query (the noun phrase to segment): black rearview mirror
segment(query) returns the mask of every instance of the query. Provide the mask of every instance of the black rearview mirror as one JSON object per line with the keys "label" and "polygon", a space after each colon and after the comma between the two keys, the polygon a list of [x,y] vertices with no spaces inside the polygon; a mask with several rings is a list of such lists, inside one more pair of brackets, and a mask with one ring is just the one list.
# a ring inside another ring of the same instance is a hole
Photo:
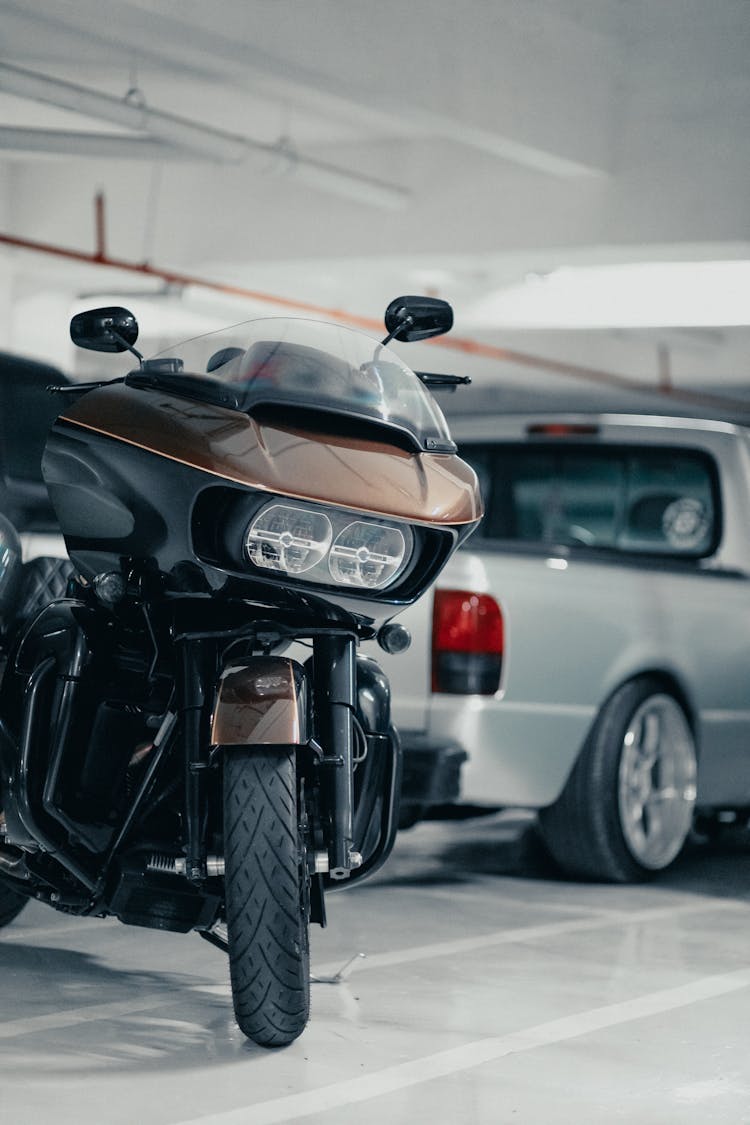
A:
{"label": "black rearview mirror", "polygon": [[132,349],[138,337],[138,325],[135,316],[127,309],[115,306],[88,310],[73,317],[70,324],[70,335],[73,342],[79,347],[100,352],[123,352]]}
{"label": "black rearview mirror", "polygon": [[453,311],[449,303],[440,299],[423,296],[402,296],[391,302],[386,310],[385,317],[385,325],[388,332],[388,340],[395,339],[406,342],[422,340],[448,332],[453,324]]}

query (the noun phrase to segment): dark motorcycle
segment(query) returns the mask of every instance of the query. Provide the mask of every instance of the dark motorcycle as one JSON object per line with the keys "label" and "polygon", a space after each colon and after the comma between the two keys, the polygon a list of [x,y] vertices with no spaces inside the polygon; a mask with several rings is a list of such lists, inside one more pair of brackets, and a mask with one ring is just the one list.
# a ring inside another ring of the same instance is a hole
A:
{"label": "dark motorcycle", "polygon": [[397,823],[401,759],[386,679],[375,661],[356,652],[359,641],[376,638],[387,652],[407,647],[408,633],[390,618],[421,595],[482,515],[475,475],[459,458],[428,385],[451,377],[416,375],[386,346],[390,340],[424,339],[449,329],[453,313],[444,302],[407,296],[390,304],[383,344],[350,329],[313,321],[267,318],[191,341],[146,361],[136,350],[137,323],[125,308],[97,309],[74,317],[70,334],[77,345],[103,352],[133,351],[140,365],[123,379],[53,388],[68,400],[49,433],[41,469],[71,559],[63,595],[19,612],[19,583],[36,581],[35,561],[20,567],[16,531],[4,520],[0,548],[0,598],[5,619],[5,665],[0,696],[0,926],[9,923],[31,897],[72,915],[117,916],[124,923],[180,932],[195,931],[228,951],[236,1019],[245,1035],[264,1046],[289,1044],[305,1028],[309,1010],[309,922],[325,923],[325,889],[353,885],[380,867],[392,849]]}

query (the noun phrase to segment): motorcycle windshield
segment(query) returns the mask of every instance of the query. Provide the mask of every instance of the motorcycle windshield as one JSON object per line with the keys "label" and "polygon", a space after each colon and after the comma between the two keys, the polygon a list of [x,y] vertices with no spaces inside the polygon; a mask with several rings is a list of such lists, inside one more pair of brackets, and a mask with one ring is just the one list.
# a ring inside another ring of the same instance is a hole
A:
{"label": "motorcycle windshield", "polygon": [[159,371],[170,372],[170,383],[178,373],[219,380],[231,388],[240,409],[249,413],[261,405],[280,405],[346,415],[390,426],[410,436],[422,450],[446,451],[455,449],[442,410],[420,380],[390,348],[358,331],[330,323],[293,318],[263,318],[188,340],[155,355],[146,366],[157,379]]}

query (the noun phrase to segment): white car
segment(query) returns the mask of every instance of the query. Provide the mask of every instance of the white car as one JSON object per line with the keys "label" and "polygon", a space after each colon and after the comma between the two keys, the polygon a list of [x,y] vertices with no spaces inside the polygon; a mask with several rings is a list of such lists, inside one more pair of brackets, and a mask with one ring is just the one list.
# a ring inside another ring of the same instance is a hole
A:
{"label": "white car", "polygon": [[414,636],[409,654],[382,661],[394,687],[395,718],[403,737],[407,763],[424,752],[459,746],[469,754],[461,776],[461,801],[474,806],[519,806],[539,810],[540,831],[556,860],[570,875],[627,882],[665,868],[681,850],[697,810],[707,814],[750,809],[750,430],[733,424],[689,418],[582,414],[467,417],[451,424],[462,455],[474,465],[482,483],[487,513],[479,529],[444,571],[436,590],[398,618]]}

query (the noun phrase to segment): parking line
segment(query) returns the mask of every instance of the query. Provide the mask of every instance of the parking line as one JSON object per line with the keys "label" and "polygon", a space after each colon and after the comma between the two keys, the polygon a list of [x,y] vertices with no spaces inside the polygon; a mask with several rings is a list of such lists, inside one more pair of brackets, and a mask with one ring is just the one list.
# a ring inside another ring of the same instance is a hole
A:
{"label": "parking line", "polygon": [[633,999],[600,1007],[540,1024],[503,1036],[483,1039],[381,1070],[376,1073],[224,1112],[183,1121],[178,1125],[281,1125],[286,1122],[295,1122],[312,1115],[356,1104],[437,1079],[515,1054],[553,1045],[591,1033],[677,1009],[750,987],[750,968],[730,973],[702,978],[688,984],[655,992]]}
{"label": "parking line", "polygon": [[[580,918],[499,930],[482,935],[434,943],[366,956],[352,965],[352,970],[358,974],[373,969],[401,965],[444,956],[455,956],[499,945],[511,944],[618,926],[627,926],[673,918],[686,914],[710,914],[715,917],[719,911],[750,911],[750,903],[734,900],[720,902],[702,899],[697,902],[627,912],[621,911]],[[338,961],[314,967],[315,976],[329,976],[335,974],[342,962]]]}
{"label": "parking line", "polygon": [[[586,932],[617,926],[648,923],[687,914],[709,913],[714,917],[720,912],[748,910],[749,904],[735,900],[720,902],[711,899],[677,905],[575,919],[495,931],[480,936],[435,943],[388,952],[369,955],[352,963],[350,972],[357,973],[446,956],[452,956],[495,946],[544,939],[572,933]],[[97,1020],[117,1017],[157,1007],[166,1001],[175,999],[175,991],[151,993],[139,999],[89,1005],[42,1015],[3,1021],[0,1025],[0,1040],[40,1031],[55,1030]],[[313,967],[314,975],[318,977],[334,976],[341,969],[341,957],[335,962]],[[186,991],[206,988],[204,984],[186,986]],[[29,936],[46,932],[29,930]],[[55,929],[60,930],[69,928],[64,925]]]}

